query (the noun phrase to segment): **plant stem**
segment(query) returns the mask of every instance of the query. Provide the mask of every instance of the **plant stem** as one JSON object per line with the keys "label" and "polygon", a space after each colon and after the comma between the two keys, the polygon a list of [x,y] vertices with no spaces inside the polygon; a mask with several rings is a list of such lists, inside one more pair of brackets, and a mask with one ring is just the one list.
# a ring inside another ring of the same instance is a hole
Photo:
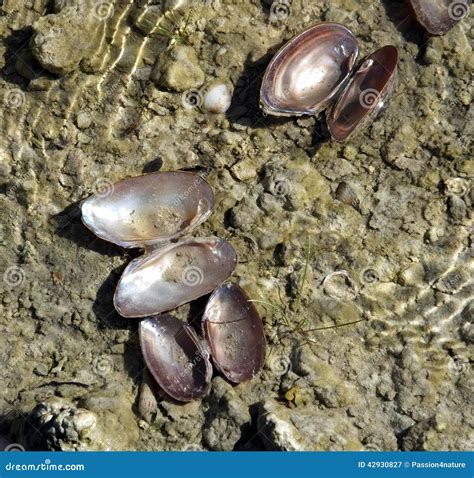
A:
{"label": "plant stem", "polygon": [[311,241],[309,237],[308,240],[308,248],[307,250],[305,264],[301,281],[298,291],[298,293],[297,300],[294,309],[295,316],[298,313],[301,302],[304,286],[306,281],[310,258],[311,252]]}

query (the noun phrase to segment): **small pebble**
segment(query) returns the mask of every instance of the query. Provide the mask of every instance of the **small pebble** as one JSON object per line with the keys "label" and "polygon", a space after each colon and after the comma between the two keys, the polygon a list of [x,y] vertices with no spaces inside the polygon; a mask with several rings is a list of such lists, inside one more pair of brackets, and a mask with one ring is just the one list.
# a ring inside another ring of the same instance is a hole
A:
{"label": "small pebble", "polygon": [[85,112],[80,112],[77,116],[76,120],[78,128],[83,129],[87,129],[91,124],[91,119],[89,114]]}

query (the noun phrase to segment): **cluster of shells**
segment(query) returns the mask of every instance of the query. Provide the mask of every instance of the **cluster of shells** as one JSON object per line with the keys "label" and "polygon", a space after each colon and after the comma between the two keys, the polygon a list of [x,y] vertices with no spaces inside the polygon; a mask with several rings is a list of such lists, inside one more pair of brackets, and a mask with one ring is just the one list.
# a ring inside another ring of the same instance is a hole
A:
{"label": "cluster of shells", "polygon": [[[235,251],[228,242],[217,237],[177,239],[191,232],[210,216],[214,203],[213,191],[207,182],[198,175],[188,172],[159,172],[123,180],[115,184],[108,196],[94,195],[85,200],[81,206],[83,223],[99,237],[123,247],[142,248],[145,252],[126,267],[119,281],[114,297],[115,309],[124,317],[141,319],[139,328],[141,349],[147,366],[161,389],[176,400],[190,401],[207,393],[212,376],[211,356],[216,368],[231,382],[240,383],[253,377],[263,367],[265,356],[265,341],[263,325],[256,309],[245,293],[236,283],[225,283],[234,270],[237,260]],[[166,312],[212,292],[202,317],[202,341],[193,327]]]}
{"label": "cluster of shells", "polygon": [[[209,217],[214,205],[213,193],[208,183],[198,175],[181,171],[154,173],[117,182],[108,196],[93,195],[82,203],[83,223],[99,237],[123,247],[144,249],[144,255],[132,261],[126,268],[118,284],[114,298],[115,309],[124,317],[140,318],[140,343],[145,362],[156,381],[167,394],[180,401],[188,401],[204,395],[209,387],[212,374],[211,358],[216,368],[231,382],[239,383],[251,378],[262,369],[265,358],[265,340],[262,320],[246,294],[238,285],[226,282],[234,270],[237,260],[235,251],[229,243],[217,237],[181,239]],[[296,36],[280,49],[268,65],[261,88],[260,101],[264,113],[279,116],[316,115],[328,108],[326,118],[330,133],[337,141],[345,140],[358,128],[381,109],[394,86],[399,52],[391,44],[378,49],[356,66],[359,50],[357,40],[352,32],[344,25],[328,22],[310,27]],[[430,34],[440,35],[448,32],[468,11],[472,0],[410,0],[414,15]],[[169,314],[173,309],[212,292],[202,318],[202,339],[192,327]],[[216,88],[209,100],[220,105],[217,112],[224,112],[230,106],[230,97],[223,98],[221,89]],[[347,187],[335,192],[358,207]],[[186,1],[167,1],[168,9],[180,9]]]}
{"label": "cluster of shells", "polygon": [[343,25],[328,22],[308,28],[283,46],[271,61],[266,71],[261,88],[261,104],[265,113],[280,116],[317,115],[328,107],[327,120],[328,128],[333,138],[340,141],[347,139],[358,127],[380,110],[393,88],[398,59],[398,50],[393,46],[384,46],[367,57],[358,68],[354,69],[359,51],[357,40],[352,32]]}
{"label": "cluster of shells", "polygon": [[[260,96],[261,107],[266,114],[278,116],[289,116],[316,115],[325,110],[328,129],[332,137],[338,141],[344,141],[358,128],[365,124],[381,110],[395,85],[398,59],[398,49],[391,45],[384,46],[368,56],[356,68],[356,63],[359,51],[357,40],[352,32],[346,27],[336,23],[326,22],[306,29],[288,42],[278,51],[268,66],[264,76]],[[431,34],[442,35],[455,26],[469,11],[471,0],[409,0],[414,15],[420,24]]]}

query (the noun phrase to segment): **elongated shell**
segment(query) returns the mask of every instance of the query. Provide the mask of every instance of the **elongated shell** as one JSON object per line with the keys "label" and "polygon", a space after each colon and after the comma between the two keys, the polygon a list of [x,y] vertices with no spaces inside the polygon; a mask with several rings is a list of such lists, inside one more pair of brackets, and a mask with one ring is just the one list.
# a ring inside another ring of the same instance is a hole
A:
{"label": "elongated shell", "polygon": [[224,284],[215,291],[210,297],[203,316],[203,330],[210,347],[214,364],[223,373],[226,378],[235,383],[239,383],[250,379],[262,369],[265,359],[265,339],[262,321],[255,307],[243,290],[237,284]]}
{"label": "elongated shell", "polygon": [[357,41],[350,29],[335,23],[324,23],[309,28],[295,37],[280,49],[268,65],[261,88],[261,104],[265,113],[280,116],[314,115],[323,110],[342,87],[349,77],[358,55],[358,48]]}
{"label": "elongated shell", "polygon": [[382,108],[394,85],[398,59],[398,50],[393,46],[386,46],[377,50],[363,61],[328,114],[327,123],[331,134],[336,140],[341,141],[347,139],[364,120],[374,115]]}
{"label": "elongated shell", "polygon": [[236,254],[230,243],[216,237],[205,238],[193,239],[169,245],[134,260],[127,266],[118,284],[114,298],[115,309],[124,317],[144,317],[163,313],[200,297],[210,292],[228,278],[236,266]]}
{"label": "elongated shell", "polygon": [[411,5],[418,21],[428,32],[434,35],[442,35],[449,31],[460,21],[469,14],[471,0],[410,0]]}
{"label": "elongated shell", "polygon": [[207,219],[212,210],[214,202],[213,192],[208,183],[199,176],[192,173],[179,171],[177,172],[158,172],[123,180],[107,186],[101,191],[86,199],[81,205],[82,219],[85,225],[101,238],[124,247],[144,247],[170,240],[188,232]]}
{"label": "elongated shell", "polygon": [[162,316],[148,318],[141,321],[139,331],[141,348],[147,367],[162,389],[169,395],[179,401],[189,401],[204,395],[208,390],[212,374],[212,368],[207,351],[203,347],[193,329],[186,324],[170,315],[160,315]]}

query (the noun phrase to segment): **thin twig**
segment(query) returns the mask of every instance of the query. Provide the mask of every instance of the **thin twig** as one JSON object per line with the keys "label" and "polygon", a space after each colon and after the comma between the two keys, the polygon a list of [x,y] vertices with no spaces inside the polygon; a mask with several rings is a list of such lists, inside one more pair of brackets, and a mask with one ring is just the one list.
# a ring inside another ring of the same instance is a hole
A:
{"label": "thin twig", "polygon": [[312,332],[323,330],[333,329],[342,327],[366,321],[368,319],[360,319],[355,321],[339,324],[331,326],[320,327],[311,329],[304,330],[302,331],[303,333]]}

